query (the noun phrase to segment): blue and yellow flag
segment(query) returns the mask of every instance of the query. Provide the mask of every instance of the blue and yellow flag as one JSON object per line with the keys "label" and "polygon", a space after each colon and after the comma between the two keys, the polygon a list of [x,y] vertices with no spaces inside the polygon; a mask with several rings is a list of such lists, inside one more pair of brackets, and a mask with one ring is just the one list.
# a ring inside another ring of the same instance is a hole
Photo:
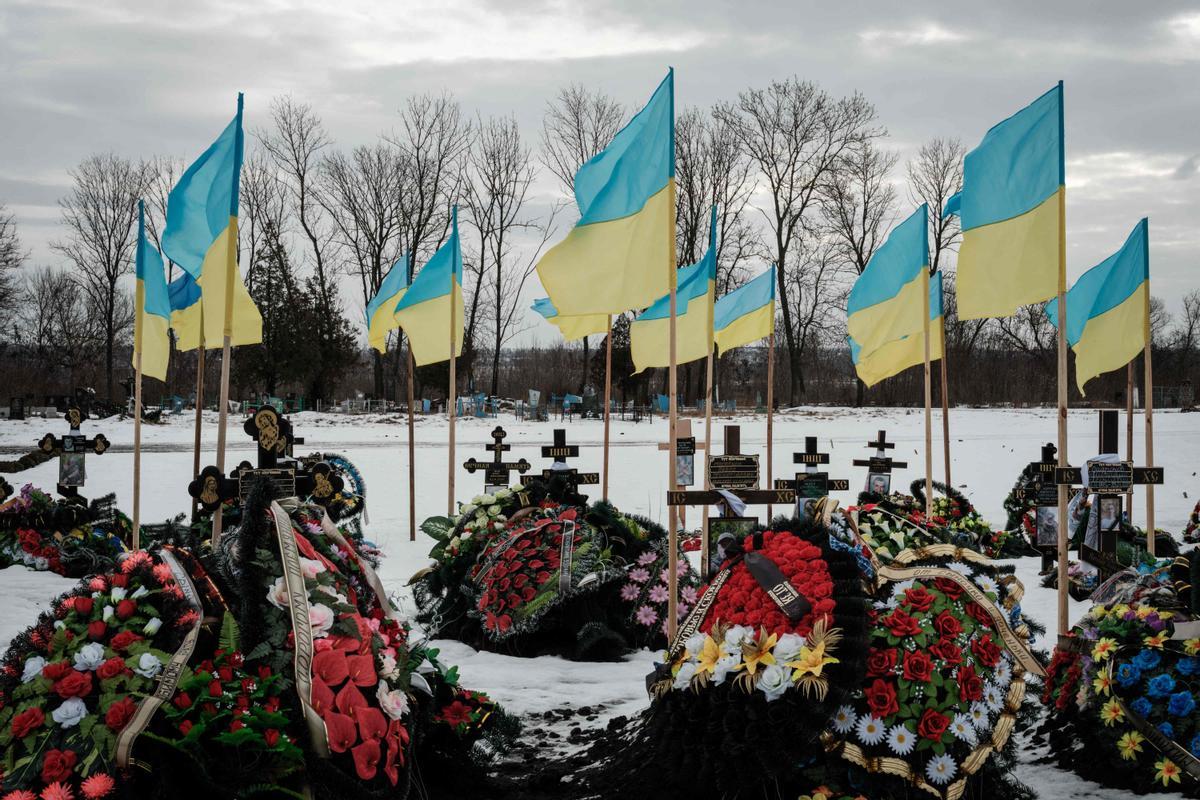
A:
{"label": "blue and yellow flag", "polygon": [[200,291],[203,308],[202,336],[205,348],[220,347],[224,336],[230,336],[232,345],[256,344],[262,342],[262,318],[242,281],[237,262],[239,179],[243,152],[242,96],[239,92],[237,114],[218,138],[185,172],[169,195],[166,224],[162,240],[164,254],[194,279]]}
{"label": "blue and yellow flag", "polygon": [[673,69],[659,86],[645,107],[617,134],[607,148],[586,162],[575,174],[574,194],[582,218],[564,240],[547,252],[536,265],[541,282],[559,313],[566,316],[613,314],[648,306],[670,289],[674,229],[673,225],[674,147]]}
{"label": "blue and yellow flag", "polygon": [[136,267],[135,320],[133,362],[135,368],[139,366],[143,374],[165,381],[170,349],[169,329],[171,312],[161,255],[146,237],[144,215],[144,202],[139,200],[138,236],[135,259]]}
{"label": "blue and yellow flag", "polygon": [[[713,321],[717,259],[716,240],[716,208],[714,207],[710,224],[709,247],[702,259],[695,264],[679,270],[676,298],[676,364],[683,363],[709,356],[713,346]],[[670,365],[670,294],[660,298],[633,321],[630,327],[631,354],[635,365],[635,374],[651,367],[665,367]]]}
{"label": "blue and yellow flag", "polygon": [[560,315],[552,302],[549,298],[537,298],[532,305],[532,309],[558,328],[566,341],[575,341],[591,335],[607,333],[610,315],[606,314],[595,314],[571,316]]}
{"label": "blue and yellow flag", "polygon": [[200,288],[188,272],[182,272],[180,276],[171,281],[168,287],[168,294],[171,311],[170,322],[176,338],[176,350],[189,351],[200,347],[203,333],[203,318]]}
{"label": "blue and yellow flag", "polygon": [[1061,82],[1031,104],[989,130],[980,145],[965,156],[962,191],[948,202],[946,212],[960,214],[963,236],[958,258],[956,287],[958,316],[963,319],[1011,316],[1021,305],[1045,301],[1057,294],[1060,265],[1060,244],[1065,196],[1065,157],[1063,127],[1063,90]]}
{"label": "blue and yellow flag", "polygon": [[[1077,384],[1082,394],[1087,382],[1093,378],[1126,365],[1144,350],[1149,332],[1149,289],[1148,220],[1143,218],[1135,227],[1120,250],[1083,274],[1067,293],[1066,339],[1075,352]],[[1057,325],[1057,297],[1045,307],[1052,323]]]}
{"label": "blue and yellow flag", "polygon": [[[856,372],[865,385],[869,387],[910,367],[924,363],[924,335],[919,332],[888,342],[869,352],[865,352],[858,343],[850,339],[851,352]],[[944,332],[942,275],[940,271],[930,280],[929,291],[931,328],[930,355],[931,361],[942,358],[944,353]]]}
{"label": "blue and yellow flag", "polygon": [[395,318],[408,337],[416,365],[421,366],[451,359],[450,339],[453,331],[454,346],[453,357],[461,354],[464,330],[464,305],[462,291],[462,254],[455,207],[452,213],[451,235],[416,276],[394,309]]}
{"label": "blue and yellow flag", "polygon": [[382,281],[378,290],[368,303],[366,309],[366,316],[368,327],[368,339],[370,346],[382,353],[386,352],[388,332],[399,327],[399,323],[395,317],[396,307],[408,288],[408,280],[407,273],[409,254],[405,253],[391,268]]}
{"label": "blue and yellow flag", "polygon": [[769,336],[774,331],[775,313],[775,269],[771,268],[745,284],[722,297],[716,302],[714,310],[714,339],[720,354]]}
{"label": "blue and yellow flag", "polygon": [[928,290],[928,207],[923,204],[908,218],[893,228],[886,241],[876,251],[851,289],[847,307],[849,336],[868,353],[887,342],[923,330],[924,296]]}

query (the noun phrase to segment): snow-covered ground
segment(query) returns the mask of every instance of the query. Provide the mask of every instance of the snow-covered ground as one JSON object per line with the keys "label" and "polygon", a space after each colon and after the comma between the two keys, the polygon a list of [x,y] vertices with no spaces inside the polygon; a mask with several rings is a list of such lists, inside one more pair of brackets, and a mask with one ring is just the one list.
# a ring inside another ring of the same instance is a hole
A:
{"label": "snow-covered ground", "polygon": [[[346,455],[360,470],[368,487],[368,534],[387,554],[380,576],[404,607],[412,611],[406,580],[427,562],[428,539],[408,540],[407,425],[395,415],[346,416],[306,412],[290,416],[295,432],[307,441],[296,452],[333,451]],[[600,711],[593,725],[602,726],[611,715],[633,713],[645,706],[643,675],[651,669],[652,653],[640,652],[617,664],[578,664],[551,657],[523,659],[476,652],[459,642],[440,642],[447,663],[458,663],[465,684],[488,692],[515,713],[538,716],[537,726],[548,726],[541,714],[552,709],[587,706]],[[951,411],[952,475],[988,520],[999,527],[1006,519],[1001,505],[1023,465],[1039,458],[1041,445],[1056,439],[1056,413],[1050,409],[963,409]],[[775,477],[793,474],[792,453],[802,449],[805,435],[817,435],[821,451],[831,453],[830,476],[851,478],[852,491],[837,498],[848,504],[865,480],[865,469],[851,466],[851,460],[872,455],[866,444],[882,428],[897,446],[890,454],[910,466],[896,472],[895,489],[923,475],[923,413],[918,409],[799,408],[775,416]],[[614,421],[610,496],[617,507],[665,522],[666,458],[656,445],[668,435],[664,419],[649,423]],[[192,419],[178,416],[161,425],[144,426],[142,519],[155,522],[189,509],[186,486],[192,475]],[[1157,527],[1180,533],[1200,489],[1193,453],[1200,452],[1200,416],[1169,411],[1155,414],[1155,462],[1166,470],[1166,483],[1156,491]],[[460,420],[456,461],[491,459],[483,447],[497,422],[507,430],[511,461],[525,456],[537,470],[547,465],[538,448],[551,442],[553,427],[566,427],[568,443],[580,445],[579,469],[593,472],[601,469],[601,422],[534,423],[505,418]],[[0,572],[0,649],[72,582],[12,567]],[[131,509],[132,421],[85,422],[84,433],[104,432],[114,447],[102,457],[89,457],[86,496],[115,492],[124,511]],[[417,519],[446,512],[447,498],[446,420],[427,416],[417,420]],[[1029,749],[1018,777],[1047,798],[1066,797],[1116,799],[1120,795],[1053,768],[1032,763],[1041,753]],[[64,433],[65,422],[40,420],[0,421],[0,451],[5,459],[32,449],[44,432]],[[1038,586],[1038,559],[1022,559],[1016,566],[1027,592],[1024,609],[1054,631],[1057,595]],[[1072,464],[1094,455],[1098,443],[1095,411],[1074,411],[1070,418]],[[720,453],[721,426],[732,421],[741,426],[742,452],[765,454],[765,418],[758,414],[714,422],[714,437]],[[28,482],[50,490],[56,483],[57,463],[51,462],[7,478],[16,487]],[[253,444],[241,431],[240,420],[231,426],[229,463],[253,458]],[[464,501],[482,489],[482,476],[457,468],[457,496]],[[203,465],[215,461],[216,414],[205,416]],[[939,419],[935,413],[934,477],[944,478]],[[1135,463],[1145,463],[1141,419],[1135,424]],[[1134,503],[1134,521],[1144,523],[1144,493],[1139,490]],[[1072,615],[1079,615],[1086,605],[1072,602]],[[692,427],[702,438],[702,419]]]}

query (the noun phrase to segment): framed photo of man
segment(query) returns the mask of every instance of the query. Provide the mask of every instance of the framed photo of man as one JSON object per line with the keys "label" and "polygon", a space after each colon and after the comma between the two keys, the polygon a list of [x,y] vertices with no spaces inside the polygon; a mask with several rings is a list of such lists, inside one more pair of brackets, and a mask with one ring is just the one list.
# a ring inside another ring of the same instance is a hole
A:
{"label": "framed photo of man", "polygon": [[705,580],[711,579],[719,570],[722,563],[732,552],[736,552],[738,546],[743,539],[753,533],[758,523],[758,519],[753,517],[709,517],[708,545],[709,560],[702,571]]}
{"label": "framed photo of man", "polygon": [[866,491],[870,493],[883,496],[890,493],[891,473],[871,472],[867,474]]}

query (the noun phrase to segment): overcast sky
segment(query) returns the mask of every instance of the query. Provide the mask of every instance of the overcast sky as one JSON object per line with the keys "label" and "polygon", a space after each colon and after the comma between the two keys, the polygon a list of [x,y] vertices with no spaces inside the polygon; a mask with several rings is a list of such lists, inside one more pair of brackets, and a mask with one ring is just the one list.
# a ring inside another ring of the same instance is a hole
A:
{"label": "overcast sky", "polygon": [[68,190],[68,169],[93,152],[112,150],[132,158],[157,154],[194,158],[232,116],[236,91],[245,91],[247,127],[263,126],[269,98],[285,92],[312,103],[341,147],[362,143],[393,127],[396,110],[409,93],[449,90],[471,111],[515,114],[532,144],[545,103],[562,85],[577,81],[603,90],[632,106],[644,102],[669,65],[676,66],[678,107],[735,98],[737,91],[796,73],[839,95],[860,89],[875,104],[902,159],[932,136],[958,136],[972,148],[988,128],[1062,79],[1066,88],[1069,271],[1072,279],[1118,247],[1140,216],[1150,216],[1153,289],[1175,311],[1178,295],[1200,286],[1197,206],[1200,196],[1200,8],[1181,3],[1075,2],[908,3],[594,0],[372,0],[186,0],[0,0],[0,201],[15,212],[33,264],[57,263],[46,242],[59,235],[57,199]]}

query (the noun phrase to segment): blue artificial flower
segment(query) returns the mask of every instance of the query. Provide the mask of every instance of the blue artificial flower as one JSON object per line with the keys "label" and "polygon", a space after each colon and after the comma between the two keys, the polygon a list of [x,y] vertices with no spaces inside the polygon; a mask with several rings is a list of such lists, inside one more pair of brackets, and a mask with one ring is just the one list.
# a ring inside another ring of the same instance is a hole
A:
{"label": "blue artificial flower", "polygon": [[1127,662],[1119,665],[1116,670],[1116,679],[1119,685],[1124,688],[1128,688],[1139,682],[1141,678],[1141,670],[1133,663]]}
{"label": "blue artificial flower", "polygon": [[1164,722],[1157,725],[1158,730],[1165,736],[1169,738],[1173,738],[1174,734],[1173,726],[1168,722]]}
{"label": "blue artificial flower", "polygon": [[1166,697],[1175,689],[1176,683],[1173,677],[1167,674],[1160,674],[1149,680],[1146,694],[1150,697],[1157,698],[1162,698]]}
{"label": "blue artificial flower", "polygon": [[1190,715],[1196,706],[1196,702],[1190,692],[1183,691],[1171,695],[1168,705],[1168,713],[1174,716],[1178,716],[1182,717]]}
{"label": "blue artificial flower", "polygon": [[1130,704],[1130,709],[1143,718],[1147,717],[1152,712],[1152,704],[1144,697],[1140,697]]}
{"label": "blue artificial flower", "polygon": [[1133,663],[1141,670],[1151,670],[1157,667],[1161,662],[1161,655],[1156,650],[1148,649],[1144,649],[1133,659]]}
{"label": "blue artificial flower", "polygon": [[1185,676],[1191,676],[1200,674],[1200,658],[1196,657],[1187,657],[1177,661],[1176,668],[1179,673]]}
{"label": "blue artificial flower", "polygon": [[1192,740],[1189,746],[1190,753],[1195,756],[1200,757],[1200,734],[1197,734]]}

